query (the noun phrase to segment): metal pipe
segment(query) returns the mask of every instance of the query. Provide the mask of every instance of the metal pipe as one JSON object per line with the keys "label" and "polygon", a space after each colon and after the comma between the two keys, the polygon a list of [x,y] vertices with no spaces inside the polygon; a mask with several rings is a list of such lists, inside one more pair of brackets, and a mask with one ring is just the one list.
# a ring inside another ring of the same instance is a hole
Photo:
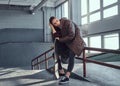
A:
{"label": "metal pipe", "polygon": [[45,61],[46,69],[48,69],[48,65],[47,54],[45,54]]}
{"label": "metal pipe", "polygon": [[85,52],[85,48],[83,51],[83,77],[86,77],[86,59]]}
{"label": "metal pipe", "polygon": [[97,48],[89,47],[85,47],[85,51],[86,50],[98,51],[108,53],[120,54],[120,50],[118,50],[106,49]]}
{"label": "metal pipe", "polygon": [[8,3],[9,6],[11,1],[11,0],[9,0]]}

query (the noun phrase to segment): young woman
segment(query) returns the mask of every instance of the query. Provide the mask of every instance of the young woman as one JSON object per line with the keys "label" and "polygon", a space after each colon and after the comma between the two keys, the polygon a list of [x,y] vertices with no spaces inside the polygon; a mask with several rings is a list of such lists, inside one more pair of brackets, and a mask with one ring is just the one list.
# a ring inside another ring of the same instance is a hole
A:
{"label": "young woman", "polygon": [[[68,65],[67,72],[65,73],[62,67],[61,64],[60,58],[58,58],[59,68],[59,73],[60,75],[64,75],[65,74],[65,75],[60,81],[60,83],[65,83],[69,82],[69,78],[74,66],[74,59],[75,55],[78,55],[79,56],[84,48],[85,44],[81,36],[80,35],[80,31],[76,24],[72,22],[72,21],[65,18],[61,18],[59,21],[56,17],[52,16],[52,18],[51,16],[49,20],[50,24],[48,25],[50,25],[53,36],[53,38],[57,40],[58,44],[58,45],[55,46],[59,48],[57,50],[58,54],[61,54],[60,50],[61,52],[66,51],[67,53],[66,55],[69,59]],[[59,30],[56,29],[60,28],[59,29]],[[66,53],[61,53],[64,54]]]}

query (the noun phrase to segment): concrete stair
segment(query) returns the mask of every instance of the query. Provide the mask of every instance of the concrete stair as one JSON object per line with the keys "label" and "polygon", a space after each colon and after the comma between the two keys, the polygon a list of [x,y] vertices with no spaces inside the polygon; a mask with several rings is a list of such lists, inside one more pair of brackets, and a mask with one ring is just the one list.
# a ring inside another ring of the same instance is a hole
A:
{"label": "concrete stair", "polygon": [[[59,80],[57,80],[55,79],[53,74],[51,74],[44,69],[40,70],[31,70],[28,68],[27,67],[23,68],[19,67],[13,68],[2,68],[1,66],[0,71],[0,86],[59,86]],[[61,85],[64,86],[120,86],[120,81],[119,83],[120,79],[120,70],[115,69],[103,66],[98,65],[91,63],[87,63],[87,77],[83,79],[81,78],[78,79],[74,78],[71,77],[70,80],[71,81],[67,84]],[[77,74],[82,77],[82,63],[76,63],[74,67],[73,73]],[[112,64],[120,65],[120,62],[113,62]],[[65,68],[68,66],[65,64],[62,66]]]}

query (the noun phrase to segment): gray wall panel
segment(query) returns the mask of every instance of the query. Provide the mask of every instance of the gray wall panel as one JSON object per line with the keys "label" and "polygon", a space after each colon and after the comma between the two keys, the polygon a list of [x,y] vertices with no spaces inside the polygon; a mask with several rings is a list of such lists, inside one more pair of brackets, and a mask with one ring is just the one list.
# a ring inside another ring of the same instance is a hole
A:
{"label": "gray wall panel", "polygon": [[35,15],[30,14],[26,12],[18,10],[19,11],[15,10],[0,10],[0,29],[7,28],[36,28],[40,29],[43,28],[43,16],[42,11],[37,11],[35,14]]}
{"label": "gray wall panel", "polygon": [[6,42],[43,42],[43,29],[25,29],[19,28],[20,29],[16,28],[12,29],[14,28],[10,29],[12,28],[7,28],[5,29],[0,29],[0,44]]}
{"label": "gray wall panel", "polygon": [[41,54],[47,50],[51,48],[49,47],[53,44],[49,43],[9,43],[1,45],[0,46],[0,67],[15,67],[30,66],[31,64],[31,60],[37,56]]}

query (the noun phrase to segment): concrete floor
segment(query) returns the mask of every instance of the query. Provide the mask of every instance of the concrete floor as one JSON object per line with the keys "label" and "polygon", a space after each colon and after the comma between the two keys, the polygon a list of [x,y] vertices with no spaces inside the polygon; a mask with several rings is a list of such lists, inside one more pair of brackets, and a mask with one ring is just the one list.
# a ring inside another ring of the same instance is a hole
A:
{"label": "concrete floor", "polygon": [[[45,70],[30,70],[26,68],[0,68],[0,86],[59,86],[59,80],[55,80],[53,75],[49,73]],[[120,70],[111,68],[98,65],[91,63],[87,63],[87,77],[83,79],[85,79],[89,81],[85,81],[81,79],[82,80],[70,78],[70,82],[68,84],[60,85],[61,86],[120,86]],[[82,76],[82,64],[80,64],[76,63],[74,67],[74,68],[73,72],[81,76]],[[110,63],[120,65],[120,62],[112,62]],[[65,69],[68,66],[64,64]]]}

